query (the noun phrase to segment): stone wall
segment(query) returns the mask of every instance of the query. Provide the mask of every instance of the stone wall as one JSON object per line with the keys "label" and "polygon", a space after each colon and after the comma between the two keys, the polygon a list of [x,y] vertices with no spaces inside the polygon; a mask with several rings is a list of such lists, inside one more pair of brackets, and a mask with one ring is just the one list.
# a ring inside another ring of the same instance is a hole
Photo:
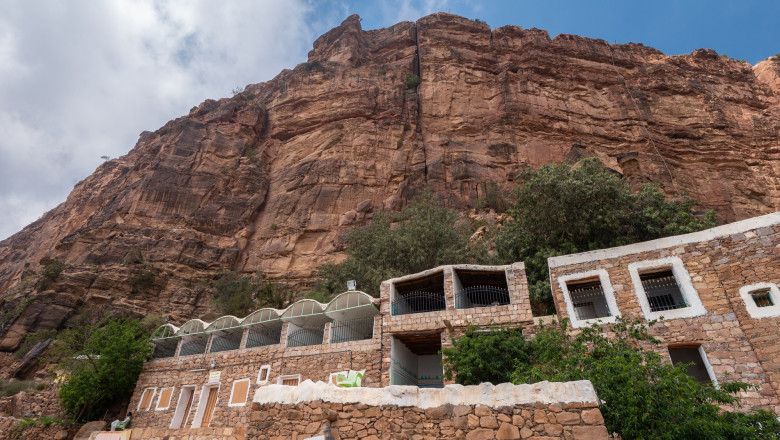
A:
{"label": "stone wall", "polygon": [[661,353],[668,356],[667,346],[702,346],[717,381],[738,380],[754,384],[759,390],[745,393],[743,401],[747,408],[765,408],[780,411],[780,348],[776,336],[780,321],[778,316],[754,318],[748,313],[746,302],[740,295],[741,288],[759,283],[780,283],[780,212],[695,233],[615,248],[553,258],[549,259],[554,298],[559,318],[570,317],[563,291],[563,277],[603,270],[613,291],[618,312],[625,318],[648,319],[640,303],[642,295],[637,293],[636,279],[632,279],[629,267],[649,260],[672,261],[680,259],[683,278],[689,276],[693,294],[698,296],[702,306],[695,316],[667,319],[650,328],[650,333],[662,341]]}
{"label": "stone wall", "polygon": [[59,402],[58,389],[54,388],[40,392],[21,392],[12,396],[0,398],[0,413],[19,418],[27,417],[32,418],[48,417],[53,418],[62,418],[62,409]]}
{"label": "stone wall", "polygon": [[608,438],[595,392],[588,381],[565,383],[543,383],[517,386],[511,384],[470,386],[449,385],[442,389],[425,390],[406,386],[393,386],[380,389],[343,389],[329,388],[321,384],[306,383],[298,387],[270,386],[269,392],[256,393],[251,413],[247,439],[300,439],[322,435],[326,425],[334,439],[464,439],[473,440],[496,439],[533,439],[604,440]]}
{"label": "stone wall", "polygon": [[[205,385],[218,386],[218,401],[209,427],[226,427],[247,426],[247,406],[228,406],[233,382],[242,379],[250,379],[249,400],[256,389],[261,385],[257,381],[260,368],[264,365],[270,365],[270,372],[267,383],[276,383],[279,376],[300,375],[300,380],[328,381],[331,373],[349,370],[366,370],[364,387],[380,386],[380,356],[379,319],[377,319],[374,339],[369,340],[302,347],[284,347],[284,337],[281,344],[200,355],[183,356],[172,358],[152,360],[145,365],[137,384],[128,409],[133,412],[133,426],[167,428],[171,425],[183,386],[195,386],[194,397],[186,427],[191,425]],[[172,399],[168,409],[156,410],[159,389],[173,387]],[[156,392],[150,410],[138,409],[143,392],[146,388],[155,388]],[[208,384],[210,372],[220,372],[218,383]],[[287,327],[282,330],[284,335]]]}

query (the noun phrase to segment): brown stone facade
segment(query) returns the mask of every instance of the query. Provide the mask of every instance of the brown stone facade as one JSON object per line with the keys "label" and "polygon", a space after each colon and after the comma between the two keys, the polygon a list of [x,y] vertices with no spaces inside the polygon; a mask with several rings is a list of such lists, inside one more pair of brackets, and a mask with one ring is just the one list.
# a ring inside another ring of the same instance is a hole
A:
{"label": "brown stone facade", "polygon": [[518,405],[495,408],[482,405],[444,405],[423,410],[415,407],[383,406],[371,406],[364,404],[346,404],[316,401],[296,404],[255,404],[250,415],[251,424],[247,432],[247,439],[261,440],[301,439],[322,435],[327,425],[334,440],[361,439],[371,440],[390,439],[455,439],[478,440],[498,439],[503,440],[531,438],[541,440],[563,439],[572,440],[606,440],[608,436],[601,413],[595,403]]}
{"label": "brown stone facade", "polygon": [[[368,340],[300,347],[285,347],[284,340],[279,344],[221,352],[151,360],[146,364],[137,384],[129,409],[133,414],[132,426],[167,428],[171,427],[183,388],[192,388],[194,393],[189,414],[184,425],[191,427],[201,402],[201,396],[206,388],[217,387],[218,395],[209,427],[234,427],[247,426],[247,409],[257,388],[265,384],[276,383],[284,376],[299,376],[301,381],[307,380],[328,382],[331,373],[353,370],[366,370],[364,385],[377,387],[380,382],[380,339],[378,331],[380,320],[375,318],[375,338]],[[245,405],[231,406],[230,399],[234,381],[249,379],[248,397]],[[166,409],[156,409],[161,390],[173,387],[170,403]],[[154,395],[148,410],[139,407],[144,390],[154,388]],[[267,380],[258,382],[260,369],[270,365]],[[282,335],[286,334],[286,323],[282,329]],[[218,379],[213,380],[214,374],[219,374]],[[213,383],[208,383],[211,375]]]}
{"label": "brown stone facade", "polygon": [[[552,285],[558,316],[562,318],[572,318],[570,296],[563,294],[567,284],[581,277],[594,279],[601,271],[601,284],[607,294],[610,289],[615,297],[613,314],[628,318],[650,319],[659,314],[665,316],[661,322],[650,328],[651,334],[661,340],[665,347],[701,347],[716,381],[738,380],[753,384],[759,389],[745,393],[743,401],[747,408],[765,408],[780,411],[780,345],[777,338],[777,330],[780,325],[780,302],[776,295],[780,277],[780,212],[690,234],[615,248],[553,258],[549,260]],[[655,270],[672,268],[675,279],[686,293],[687,307],[647,314],[646,294],[639,278],[643,270]],[[758,308],[750,296],[741,295],[739,290],[750,291],[752,285],[759,291],[768,291],[771,299]],[[763,313],[764,317],[751,316],[750,307],[754,314]],[[670,356],[666,348],[660,352]],[[677,312],[684,317],[673,317]]]}

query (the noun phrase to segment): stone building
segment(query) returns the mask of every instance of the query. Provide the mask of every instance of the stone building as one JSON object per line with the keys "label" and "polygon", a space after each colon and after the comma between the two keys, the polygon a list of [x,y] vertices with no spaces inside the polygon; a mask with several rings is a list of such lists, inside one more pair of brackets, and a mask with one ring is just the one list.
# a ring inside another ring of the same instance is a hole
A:
{"label": "stone building", "polygon": [[759,389],[746,393],[743,400],[746,406],[780,410],[780,344],[777,339],[780,316],[780,213],[774,213],[693,233],[613,248],[549,258],[550,276],[558,317],[570,319],[575,328],[598,322],[614,321],[618,316],[661,321],[650,328],[650,333],[664,343],[664,353],[674,362],[695,363],[688,373],[702,381],[739,380],[753,384]]}
{"label": "stone building", "polygon": [[[445,387],[439,351],[469,326],[508,325],[534,329],[523,262],[504,266],[450,265],[382,282],[379,300],[359,291],[346,291],[327,304],[301,299],[284,310],[262,309],[242,319],[228,315],[209,323],[194,319],[179,327],[168,324],[154,332],[155,358],[145,366],[128,409],[134,412],[133,426],[166,429],[240,428],[242,433],[260,416],[252,415],[251,400],[257,408],[287,408],[278,385],[299,385],[306,381],[332,383],[336,375],[351,370],[366,370],[363,387],[393,389],[398,385],[411,385],[421,389]],[[549,258],[550,276],[558,319],[569,318],[574,327],[613,321],[619,316],[661,322],[651,327],[651,333],[663,342],[662,352],[673,362],[694,362],[689,374],[702,381],[742,380],[758,387],[744,394],[745,406],[780,410],[780,346],[775,339],[780,317],[780,212],[694,233],[609,249]],[[302,399],[312,402],[323,399],[302,389]],[[527,429],[545,432],[531,422]]]}

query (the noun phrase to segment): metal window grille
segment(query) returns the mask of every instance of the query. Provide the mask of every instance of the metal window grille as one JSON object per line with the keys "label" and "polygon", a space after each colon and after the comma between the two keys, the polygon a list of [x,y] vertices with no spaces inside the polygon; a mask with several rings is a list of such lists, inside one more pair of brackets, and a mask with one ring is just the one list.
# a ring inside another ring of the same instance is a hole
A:
{"label": "metal window grille", "polygon": [[220,334],[214,334],[209,352],[211,353],[224,351],[235,350],[239,349],[243,333],[239,328],[238,330],[226,331]]}
{"label": "metal window grille", "polygon": [[767,287],[767,289],[758,290],[756,291],[750,292],[751,297],[752,297],[754,302],[757,307],[769,307],[775,305],[770,295],[770,291]]}
{"label": "metal window grille", "polygon": [[178,339],[155,342],[153,354],[153,358],[167,358],[172,357],[175,355],[178,344]]}
{"label": "metal window grille", "polygon": [[410,292],[412,293],[400,294],[392,304],[392,314],[396,316],[401,315],[445,310],[446,306],[446,302],[444,296],[440,294],[435,294],[423,291]]}
{"label": "metal window grille", "polygon": [[671,270],[662,272],[644,275],[640,274],[640,279],[646,294],[651,311],[654,312],[684,308],[688,306]]}
{"label": "metal window grille", "polygon": [[279,344],[281,341],[281,333],[282,327],[281,324],[273,327],[255,326],[249,329],[247,336],[246,347],[249,348]]}
{"label": "metal window grille", "polygon": [[324,329],[320,328],[313,329],[311,328],[302,328],[289,333],[287,339],[287,347],[294,347],[316,345],[323,344]]}
{"label": "metal window grille", "polygon": [[180,356],[184,356],[198,354],[205,354],[208,338],[209,337],[203,336],[198,336],[184,341],[181,348],[180,352]]}
{"label": "metal window grille", "polygon": [[331,326],[331,335],[330,342],[335,343],[351,341],[371,339],[373,336],[374,316],[347,320],[334,321]]}
{"label": "metal window grille", "polygon": [[456,293],[455,297],[457,309],[506,305],[510,303],[509,290],[503,287],[488,285],[481,285],[479,286],[469,286]]}
{"label": "metal window grille", "polygon": [[576,317],[579,320],[602,318],[611,316],[611,314],[600,281],[587,283],[567,285],[569,292],[570,298],[573,304]]}

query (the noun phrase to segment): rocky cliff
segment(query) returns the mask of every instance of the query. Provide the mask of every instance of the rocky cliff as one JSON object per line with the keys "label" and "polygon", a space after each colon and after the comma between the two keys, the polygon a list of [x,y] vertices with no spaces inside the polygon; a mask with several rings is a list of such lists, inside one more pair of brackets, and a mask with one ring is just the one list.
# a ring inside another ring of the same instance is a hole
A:
{"label": "rocky cliff", "polygon": [[[721,57],[711,50],[698,50],[689,55],[669,56],[640,44],[619,45],[572,35],[550,38],[546,31],[508,26],[492,30],[486,24],[442,13],[379,30],[363,31],[356,15],[316,40],[307,62],[225,100],[208,100],[154,132],[144,132],[128,155],[107,162],[74,188],[66,201],[0,245],[0,325],[5,335],[0,350],[14,349],[25,331],[59,326],[80,305],[104,305],[141,314],[158,309],[179,321],[203,312],[208,300],[196,281],[222,270],[255,271],[293,281],[307,281],[320,264],[340,259],[339,237],[347,228],[364,223],[377,211],[398,209],[418,189],[427,185],[457,208],[468,208],[480,196],[482,182],[510,182],[521,169],[578,156],[596,156],[635,186],[654,180],[668,193],[690,192],[706,208],[715,208],[724,223],[780,209],[780,62],[768,60],[755,66]],[[47,291],[33,285],[30,276],[44,259],[58,259],[70,265]],[[419,75],[419,86],[407,85],[407,75]]]}

